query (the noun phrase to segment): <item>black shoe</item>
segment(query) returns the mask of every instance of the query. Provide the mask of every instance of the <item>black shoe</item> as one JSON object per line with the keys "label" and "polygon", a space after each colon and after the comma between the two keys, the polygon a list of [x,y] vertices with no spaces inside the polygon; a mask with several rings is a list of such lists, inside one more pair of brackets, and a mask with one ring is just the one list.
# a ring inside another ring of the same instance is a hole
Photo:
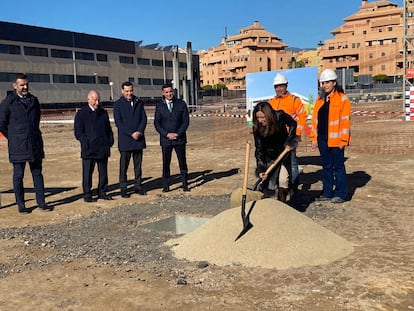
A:
{"label": "black shoe", "polygon": [[32,212],[32,210],[31,209],[27,209],[24,204],[20,204],[22,205],[18,205],[18,209],[19,213],[25,213],[27,214]]}
{"label": "black shoe", "polygon": [[134,192],[137,194],[142,195],[147,195],[146,191],[141,188],[137,189],[136,188]]}
{"label": "black shoe", "polygon": [[97,200],[91,197],[84,197],[84,201],[88,203],[94,202],[98,201]]}
{"label": "black shoe", "polygon": [[165,186],[165,188],[164,186],[162,192],[164,192],[165,193],[170,191],[169,186]]}
{"label": "black shoe", "polygon": [[100,195],[99,193],[98,199],[109,200],[113,200],[112,196],[105,193],[101,193]]}
{"label": "black shoe", "polygon": [[183,185],[183,191],[186,192],[190,192],[190,190],[186,184],[184,187]]}
{"label": "black shoe", "polygon": [[53,211],[53,207],[50,206],[45,203],[40,205],[39,206],[40,210],[45,211]]}
{"label": "black shoe", "polygon": [[121,191],[121,197],[124,198],[129,198],[130,197],[130,193],[129,195],[126,191]]}

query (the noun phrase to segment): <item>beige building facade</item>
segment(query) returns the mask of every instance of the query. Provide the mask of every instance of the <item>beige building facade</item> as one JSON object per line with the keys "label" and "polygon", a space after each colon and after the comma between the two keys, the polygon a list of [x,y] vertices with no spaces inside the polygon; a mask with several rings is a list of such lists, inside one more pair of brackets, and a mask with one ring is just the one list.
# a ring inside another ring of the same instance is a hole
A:
{"label": "beige building facade", "polygon": [[373,76],[377,75],[384,74],[395,80],[403,74],[403,25],[402,8],[392,2],[383,0],[370,2],[363,0],[359,9],[356,13],[344,19],[344,24],[332,31],[334,38],[325,40],[323,45],[320,49],[321,67],[339,70],[346,69],[353,69],[354,76],[365,75],[369,75]]}
{"label": "beige building facade", "polygon": [[256,20],[253,25],[240,29],[239,34],[230,36],[223,38],[220,44],[205,51],[198,51],[200,63],[200,82],[201,86],[223,84],[230,90],[246,89],[246,74],[256,72],[288,69],[293,56],[292,52],[286,50],[287,46],[276,35],[269,32],[259,24]]}

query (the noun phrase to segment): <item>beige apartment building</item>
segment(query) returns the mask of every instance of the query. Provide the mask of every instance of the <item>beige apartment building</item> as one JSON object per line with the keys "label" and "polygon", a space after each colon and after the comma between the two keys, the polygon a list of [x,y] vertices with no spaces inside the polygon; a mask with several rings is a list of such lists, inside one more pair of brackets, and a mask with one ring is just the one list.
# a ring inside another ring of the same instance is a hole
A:
{"label": "beige apartment building", "polygon": [[198,53],[200,60],[200,82],[201,86],[221,84],[225,84],[229,90],[246,89],[246,82],[245,78],[247,73],[288,69],[293,56],[292,52],[286,50],[287,46],[278,37],[278,36],[267,31],[260,25],[258,21],[254,21],[253,25],[240,29],[239,34],[230,36],[223,38],[220,44],[205,51],[199,51]]}
{"label": "beige apartment building", "polygon": [[321,65],[320,52],[321,47],[316,48],[318,49],[312,50],[307,50],[299,51],[294,54],[294,56],[296,63],[298,63],[302,62],[305,66],[306,67],[320,67]]}
{"label": "beige apartment building", "polygon": [[361,5],[359,11],[344,19],[345,23],[331,32],[335,38],[325,40],[324,44],[320,49],[321,64],[323,68],[328,68],[340,70],[345,69],[353,69],[354,76],[365,75],[376,76],[374,75],[384,74],[395,80],[399,78],[403,73],[403,9],[393,2],[383,0],[379,1],[370,2],[363,0]]}

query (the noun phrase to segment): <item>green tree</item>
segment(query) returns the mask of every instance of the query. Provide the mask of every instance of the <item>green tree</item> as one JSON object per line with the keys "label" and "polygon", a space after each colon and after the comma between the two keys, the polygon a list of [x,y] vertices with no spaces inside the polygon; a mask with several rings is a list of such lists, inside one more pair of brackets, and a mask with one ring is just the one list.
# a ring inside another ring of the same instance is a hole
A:
{"label": "green tree", "polygon": [[388,76],[384,74],[380,74],[373,76],[373,80],[377,83],[382,83],[388,81]]}

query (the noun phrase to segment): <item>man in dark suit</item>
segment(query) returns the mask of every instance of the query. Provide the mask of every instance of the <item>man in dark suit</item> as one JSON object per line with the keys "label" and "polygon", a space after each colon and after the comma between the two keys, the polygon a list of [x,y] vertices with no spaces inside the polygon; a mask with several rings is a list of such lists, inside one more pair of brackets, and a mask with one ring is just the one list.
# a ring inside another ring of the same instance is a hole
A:
{"label": "man in dark suit", "polygon": [[41,118],[40,104],[37,98],[29,93],[29,85],[27,76],[23,74],[18,74],[13,84],[14,92],[12,92],[4,99],[0,105],[0,131],[8,140],[9,161],[13,164],[13,187],[18,208],[19,213],[29,213],[33,210],[25,208],[24,189],[23,180],[26,163],[29,163],[30,169],[32,175],[37,204],[41,210],[48,211],[53,209],[45,203],[44,184],[44,180],[42,172],[42,161],[45,156],[42,135],[40,128],[40,116]]}
{"label": "man in dark suit", "polygon": [[80,141],[81,147],[82,169],[82,184],[84,199],[85,202],[93,202],[97,200],[92,197],[92,180],[95,164],[97,164],[99,173],[98,192],[98,199],[112,200],[111,196],[107,194],[108,176],[107,168],[108,164],[108,159],[110,155],[110,149],[114,143],[114,138],[112,129],[110,123],[108,114],[100,105],[100,96],[97,91],[91,90],[88,94],[87,100],[89,104],[77,112],[74,123],[74,132],[76,139]]}
{"label": "man in dark suit", "polygon": [[171,84],[166,84],[162,86],[162,92],[163,98],[156,106],[154,121],[155,128],[160,135],[160,143],[162,150],[162,154],[163,168],[162,172],[163,182],[163,192],[168,192],[170,184],[170,168],[172,153],[174,149],[177,156],[183,187],[183,191],[191,191],[188,187],[188,171],[186,157],[186,147],[187,139],[186,134],[189,124],[189,112],[186,103],[183,101],[174,97],[174,92]]}
{"label": "man in dark suit", "polygon": [[134,192],[140,195],[147,195],[142,186],[142,167],[143,151],[146,147],[146,143],[144,133],[147,122],[147,117],[144,108],[144,103],[137,98],[133,93],[133,86],[131,82],[124,82],[121,87],[122,95],[114,104],[114,118],[118,131],[118,146],[120,153],[120,167],[119,178],[121,195],[124,199],[130,196],[127,191],[127,172],[131,157],[133,158],[135,179],[134,182]]}

